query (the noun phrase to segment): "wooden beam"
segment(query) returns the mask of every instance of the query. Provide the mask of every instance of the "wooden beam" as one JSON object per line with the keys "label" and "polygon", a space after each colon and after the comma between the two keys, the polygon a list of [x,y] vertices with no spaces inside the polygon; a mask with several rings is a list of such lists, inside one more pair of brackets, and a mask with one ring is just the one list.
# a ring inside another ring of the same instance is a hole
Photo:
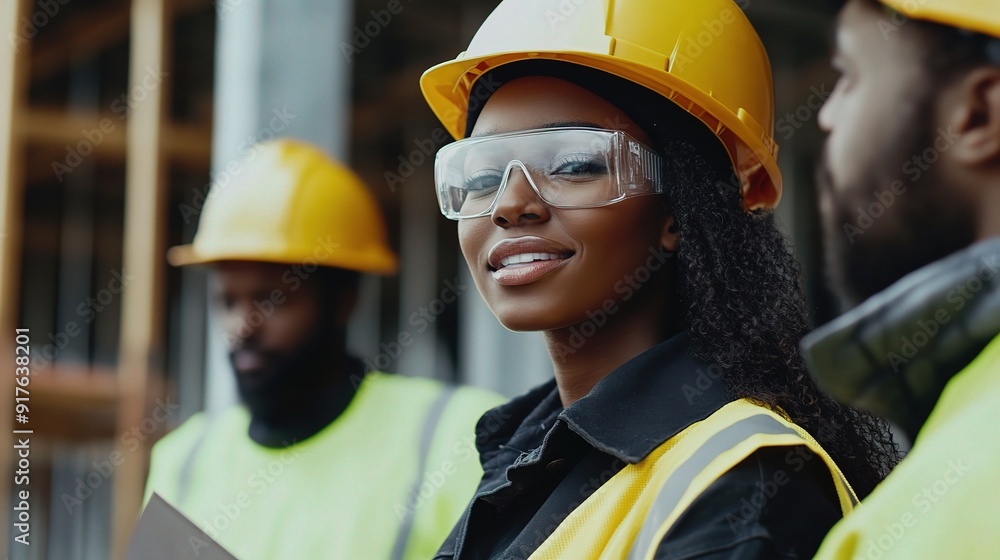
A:
{"label": "wooden beam", "polygon": [[[69,113],[57,108],[35,108],[23,112],[15,121],[18,132],[27,143],[65,147],[60,156],[62,162],[71,157],[71,153],[91,153],[124,161],[127,153],[127,120],[121,120],[121,114],[109,113],[103,114]],[[209,169],[211,157],[211,127],[165,122],[162,126],[162,149],[164,156],[181,165]],[[88,139],[88,135],[99,140],[93,142]]]}
{"label": "wooden beam", "polygon": [[120,115],[111,113],[103,115],[77,112],[69,113],[60,108],[43,108],[37,107],[23,111],[15,121],[15,126],[26,142],[65,146],[67,151],[77,151],[84,143],[83,158],[91,152],[99,154],[119,155],[124,159],[126,147],[125,121],[120,119]]}
{"label": "wooden beam", "polygon": [[103,368],[96,369],[57,365],[52,370],[32,381],[32,411],[38,419],[37,427],[33,418],[32,423],[36,433],[48,440],[81,442],[88,441],[112,441],[115,436],[117,407],[119,403],[118,386],[114,371]]}
{"label": "wooden beam", "polygon": [[[23,145],[14,128],[14,118],[22,111],[27,99],[27,61],[30,45],[16,27],[30,6],[28,0],[9,0],[0,3],[0,81],[0,161],[4,161],[0,173],[0,357],[3,361],[5,371],[9,371],[14,360],[14,339],[18,321],[24,184],[23,175],[24,152]],[[5,505],[0,511],[0,542],[11,542],[10,497],[12,474],[10,468],[14,461],[12,436],[13,414],[14,375],[5,375],[0,384],[4,389],[0,394],[0,504]],[[31,333],[36,340],[40,340],[43,333]]]}
{"label": "wooden beam", "polygon": [[[133,277],[122,298],[118,372],[121,400],[119,409],[118,432],[123,433],[141,424],[146,412],[146,396],[150,377],[158,371],[163,354],[164,340],[165,221],[167,200],[162,139],[168,85],[165,81],[149,88],[147,76],[165,69],[168,64],[169,18],[165,0],[133,0],[130,49],[129,90],[147,88],[147,97],[131,109],[126,136],[126,190],[123,258],[123,274]],[[113,494],[113,558],[122,558],[139,511],[146,469],[147,453],[131,453],[120,443],[119,449],[127,459],[117,471]]]}
{"label": "wooden beam", "polygon": [[[116,417],[120,403],[120,389],[116,370],[107,367],[76,365],[55,365],[50,371],[32,381],[31,399],[33,416],[32,427],[40,438],[50,441],[62,441],[81,442],[96,441],[107,442],[123,436],[116,433],[117,427]],[[146,406],[151,408],[156,405],[154,394],[163,394],[167,388],[161,380],[154,378],[151,383],[150,397],[146,399]],[[165,424],[158,422],[154,432],[142,435],[155,439],[169,427]]]}
{"label": "wooden beam", "polygon": [[209,169],[211,164],[211,156],[212,134],[211,126],[206,126],[171,123],[165,123],[163,133],[163,147],[166,157],[170,158],[171,162],[190,167]]}

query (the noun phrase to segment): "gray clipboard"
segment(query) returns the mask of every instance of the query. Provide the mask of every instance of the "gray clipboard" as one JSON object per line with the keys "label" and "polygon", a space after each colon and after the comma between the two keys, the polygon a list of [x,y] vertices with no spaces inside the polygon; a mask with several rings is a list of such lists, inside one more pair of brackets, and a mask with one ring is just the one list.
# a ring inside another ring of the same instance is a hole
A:
{"label": "gray clipboard", "polygon": [[133,532],[130,543],[125,556],[125,560],[238,560],[181,513],[155,493],[151,497],[140,517]]}

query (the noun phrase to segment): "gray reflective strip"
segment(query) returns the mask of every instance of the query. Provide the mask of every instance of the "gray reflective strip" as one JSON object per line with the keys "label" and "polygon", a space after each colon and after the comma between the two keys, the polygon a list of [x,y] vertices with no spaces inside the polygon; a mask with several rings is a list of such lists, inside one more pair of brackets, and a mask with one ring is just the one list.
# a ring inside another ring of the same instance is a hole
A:
{"label": "gray reflective strip", "polygon": [[206,418],[203,428],[196,441],[186,456],[179,475],[179,486],[177,498],[177,505],[183,506],[189,490],[191,475],[194,463],[195,457],[207,438],[211,424],[211,418]]}
{"label": "gray reflective strip", "polygon": [[669,476],[655,500],[629,553],[628,560],[642,560],[652,545],[654,537],[665,521],[669,518],[696,477],[716,459],[725,452],[757,434],[800,435],[794,430],[787,427],[768,415],[760,414],[741,420],[710,437],[700,448]]}
{"label": "gray reflective strip", "polygon": [[[431,406],[422,429],[420,444],[420,454],[418,460],[419,469],[418,474],[411,490],[407,495],[408,501],[418,495],[426,472],[429,453],[435,432],[448,402],[455,392],[455,388],[449,386],[443,390]],[[401,560],[404,556],[407,543],[414,523],[415,509],[409,508],[404,503],[405,517],[401,522],[390,558],[394,560]]]}

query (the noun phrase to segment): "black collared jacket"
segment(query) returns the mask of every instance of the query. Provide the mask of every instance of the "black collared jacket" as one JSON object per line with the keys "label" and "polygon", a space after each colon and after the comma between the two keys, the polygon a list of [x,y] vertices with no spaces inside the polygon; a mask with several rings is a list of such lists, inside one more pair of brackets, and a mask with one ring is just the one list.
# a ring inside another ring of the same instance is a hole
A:
{"label": "black collared jacket", "polygon": [[[485,414],[477,426],[477,445],[485,474],[472,502],[434,559],[526,559],[575,508],[626,465],[640,462],[657,447],[693,423],[706,418],[733,399],[711,368],[688,354],[689,337],[684,332],[639,355],[608,375],[585,397],[563,409],[554,379]],[[800,469],[789,469],[788,450],[759,450],[710,486],[673,525],[658,547],[657,560],[720,559],[811,558],[826,533],[842,514],[826,465],[802,447]],[[782,470],[791,473],[790,480],[761,507],[752,506],[750,501],[760,497],[765,482]]]}

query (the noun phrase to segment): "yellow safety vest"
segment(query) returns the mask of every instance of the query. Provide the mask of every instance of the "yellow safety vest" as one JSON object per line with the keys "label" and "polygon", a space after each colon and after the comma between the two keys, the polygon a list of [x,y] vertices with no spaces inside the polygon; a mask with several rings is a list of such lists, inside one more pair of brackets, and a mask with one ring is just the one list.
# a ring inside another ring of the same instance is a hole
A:
{"label": "yellow safety vest", "polygon": [[994,431],[1000,420],[1000,338],[996,337],[965,369],[949,381],[930,416],[921,429],[910,453],[862,503],[852,515],[845,518],[831,530],[816,556],[818,560],[1000,560],[1000,445]]}
{"label": "yellow safety vest", "polygon": [[504,401],[500,396],[469,388],[450,389],[435,381],[384,374],[368,374],[347,409],[334,422],[310,438],[286,449],[270,449],[255,444],[248,436],[249,415],[244,407],[235,407],[212,419],[197,415],[155,445],[145,499],[156,491],[240,560],[302,559],[420,560],[431,557],[449,533],[473,495],[482,473],[475,445],[475,425],[482,413]]}
{"label": "yellow safety vest", "polygon": [[834,461],[806,431],[774,412],[744,399],[726,405],[704,420],[693,424],[661,445],[639,463],[626,466],[572,512],[529,558],[533,560],[553,559],[652,560],[660,542],[677,519],[712,483],[760,448],[776,446],[805,446],[823,460],[829,469],[845,514],[852,510],[857,501],[855,494]]}

